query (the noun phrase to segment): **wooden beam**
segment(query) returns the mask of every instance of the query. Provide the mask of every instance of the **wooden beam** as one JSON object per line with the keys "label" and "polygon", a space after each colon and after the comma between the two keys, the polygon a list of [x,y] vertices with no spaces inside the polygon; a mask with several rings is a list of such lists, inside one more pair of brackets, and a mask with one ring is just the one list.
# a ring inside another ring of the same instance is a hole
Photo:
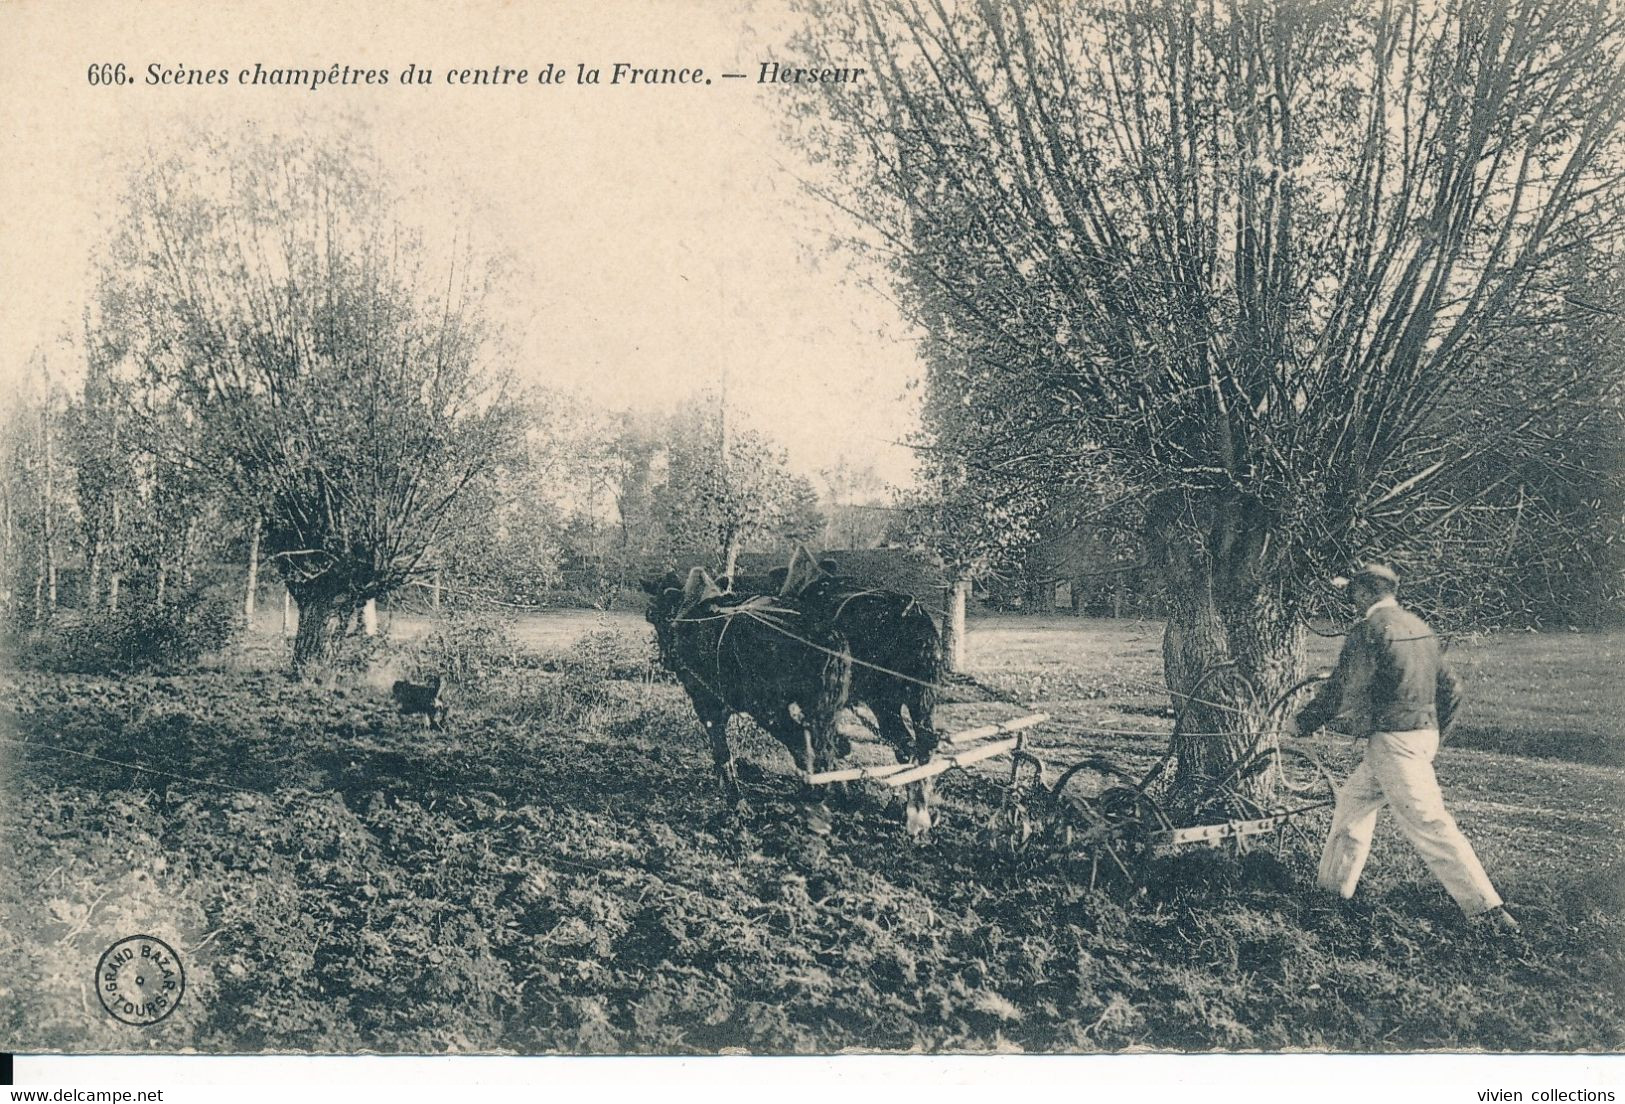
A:
{"label": "wooden beam", "polygon": [[[1011,738],[938,758],[927,764],[893,764],[847,768],[804,775],[804,781],[811,786],[861,780],[878,780],[892,786],[901,785],[940,773],[954,766],[964,765],[1007,752],[1016,746],[1017,739]],[[1037,713],[952,734],[943,743],[949,746],[957,746],[991,737],[1013,734],[1050,720],[1050,714]]]}
{"label": "wooden beam", "polygon": [[1049,720],[1051,715],[1044,713],[1035,713],[1008,721],[987,725],[950,735],[945,742],[952,745],[958,745],[994,736],[1012,733],[1033,727]]}
{"label": "wooden beam", "polygon": [[911,768],[889,776],[883,779],[888,786],[901,786],[930,777],[957,766],[961,767],[985,759],[1008,752],[1016,746],[1020,737],[1012,736],[1007,738],[979,746],[966,751],[935,759],[929,763]]}
{"label": "wooden beam", "polygon": [[911,764],[904,763],[841,769],[807,775],[804,780],[809,784],[816,785],[870,779],[882,779],[910,768]]}

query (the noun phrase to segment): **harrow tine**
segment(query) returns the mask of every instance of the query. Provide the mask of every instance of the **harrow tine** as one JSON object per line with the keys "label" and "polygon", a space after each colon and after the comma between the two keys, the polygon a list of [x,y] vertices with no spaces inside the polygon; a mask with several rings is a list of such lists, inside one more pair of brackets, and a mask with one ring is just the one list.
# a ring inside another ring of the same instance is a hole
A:
{"label": "harrow tine", "polygon": [[1131,883],[1136,883],[1137,879],[1133,876],[1117,852],[1117,849],[1108,841],[1104,848],[1107,854],[1117,866],[1125,878]]}

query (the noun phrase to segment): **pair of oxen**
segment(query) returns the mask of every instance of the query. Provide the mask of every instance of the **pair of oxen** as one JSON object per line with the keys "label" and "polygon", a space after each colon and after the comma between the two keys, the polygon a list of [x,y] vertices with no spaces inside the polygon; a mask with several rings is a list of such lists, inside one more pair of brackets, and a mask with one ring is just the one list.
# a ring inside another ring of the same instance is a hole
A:
{"label": "pair of oxen", "polygon": [[[743,712],[788,749],[804,776],[831,770],[852,748],[836,724],[841,710],[865,705],[900,763],[927,763],[938,746],[933,714],[941,661],[941,640],[933,619],[912,596],[839,574],[830,560],[819,562],[799,549],[790,564],[758,579],[742,578],[722,587],[702,568],[643,583],[662,661],[684,687],[708,736],[724,801],[737,810],[743,803],[727,726],[730,715]],[[905,821],[910,835],[920,838],[930,829],[928,781],[908,784]],[[810,824],[827,827],[820,787],[804,783],[801,794]]]}

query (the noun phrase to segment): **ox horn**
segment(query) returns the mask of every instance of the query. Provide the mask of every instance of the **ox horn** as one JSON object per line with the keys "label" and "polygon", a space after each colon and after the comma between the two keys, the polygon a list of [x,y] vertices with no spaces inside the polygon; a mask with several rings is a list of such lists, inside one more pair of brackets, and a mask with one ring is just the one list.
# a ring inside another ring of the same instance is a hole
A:
{"label": "ox horn", "polygon": [[722,591],[704,568],[697,566],[691,569],[684,587],[684,606],[690,607],[696,604],[722,595]]}

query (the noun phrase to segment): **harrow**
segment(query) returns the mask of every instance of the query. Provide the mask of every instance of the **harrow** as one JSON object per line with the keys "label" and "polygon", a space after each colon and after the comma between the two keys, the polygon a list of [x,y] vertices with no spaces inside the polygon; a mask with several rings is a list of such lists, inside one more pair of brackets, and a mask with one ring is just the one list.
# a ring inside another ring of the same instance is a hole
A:
{"label": "harrow", "polygon": [[[1245,734],[1248,750],[1223,774],[1194,789],[1172,787],[1175,754],[1169,750],[1146,773],[1135,775],[1104,756],[1093,755],[1061,768],[1051,783],[1051,767],[1021,739],[1013,748],[1003,801],[988,826],[998,846],[1017,854],[1038,844],[1090,862],[1090,885],[1104,872],[1121,876],[1131,887],[1141,885],[1151,860],[1203,848],[1224,848],[1240,854],[1273,839],[1278,845],[1294,837],[1313,846],[1319,833],[1306,827],[1309,816],[1329,809],[1336,798],[1332,775],[1306,742],[1283,740],[1279,733],[1290,706],[1316,679],[1308,679],[1291,688],[1265,710],[1237,710],[1237,716],[1263,717],[1257,728]],[[1185,734],[1193,709],[1218,679],[1236,680],[1241,696],[1230,699],[1257,703],[1256,688],[1240,673],[1218,667],[1197,681],[1175,719],[1175,737]]]}
{"label": "harrow", "polygon": [[[1301,681],[1261,710],[1256,685],[1229,663],[1210,668],[1182,698],[1184,705],[1176,714],[1170,748],[1149,771],[1137,776],[1102,755],[1092,755],[1063,767],[1050,783],[1051,767],[1029,744],[1030,734],[1051,717],[1037,712],[943,736],[938,755],[926,764],[894,764],[846,768],[802,775],[811,786],[870,780],[894,789],[998,756],[1010,755],[1010,767],[1000,806],[987,825],[998,848],[1017,854],[1040,842],[1061,853],[1089,859],[1091,886],[1103,870],[1113,871],[1138,887],[1150,860],[1200,848],[1229,848],[1239,855],[1271,837],[1279,843],[1290,837],[1314,843],[1304,819],[1335,804],[1334,779],[1305,740],[1284,742],[1279,734],[1291,707],[1320,676]],[[1192,732],[1188,726],[1201,707],[1261,720],[1253,730],[1223,734],[1243,741],[1246,749],[1223,774],[1194,787],[1172,785],[1179,738],[1219,734]],[[968,678],[972,686],[1012,706],[1020,704]],[[1240,705],[1224,705],[1211,699],[1221,694]]]}

